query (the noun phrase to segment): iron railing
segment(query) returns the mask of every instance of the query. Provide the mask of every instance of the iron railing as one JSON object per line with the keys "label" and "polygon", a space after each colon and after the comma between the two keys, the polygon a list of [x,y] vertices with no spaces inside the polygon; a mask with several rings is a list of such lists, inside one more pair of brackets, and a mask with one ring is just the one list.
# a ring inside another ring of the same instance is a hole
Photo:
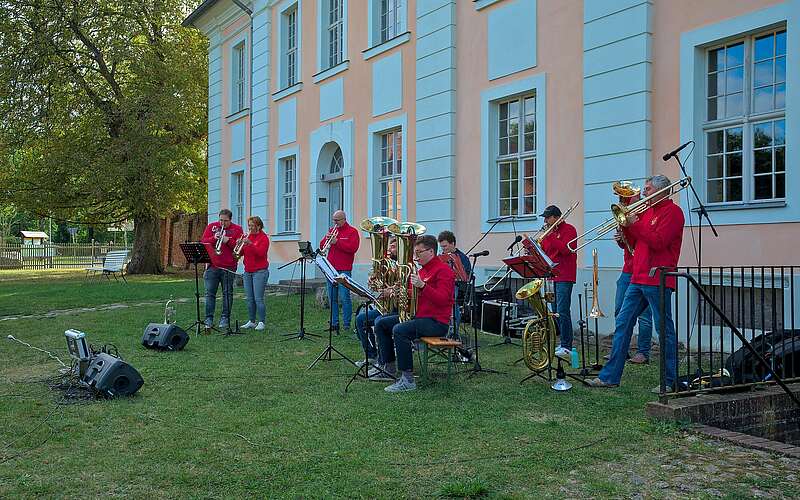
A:
{"label": "iron railing", "polygon": [[[661,397],[671,397],[715,391],[748,388],[756,385],[776,383],[784,388],[798,404],[797,398],[786,389],[785,382],[800,381],[800,331],[796,330],[795,320],[800,304],[796,303],[797,287],[800,282],[800,266],[737,266],[733,267],[673,268],[661,273],[660,295],[662,323],[654,325],[659,333]],[[677,284],[670,304],[676,332],[674,341],[677,354],[677,381],[669,388],[666,383],[665,336],[660,334],[665,328],[666,289],[665,280],[667,276],[676,276]]]}
{"label": "iron railing", "polygon": [[77,268],[89,267],[101,264],[105,255],[110,251],[127,249],[124,245],[88,244],[52,244],[30,245],[15,243],[0,244],[0,269],[44,269]]}

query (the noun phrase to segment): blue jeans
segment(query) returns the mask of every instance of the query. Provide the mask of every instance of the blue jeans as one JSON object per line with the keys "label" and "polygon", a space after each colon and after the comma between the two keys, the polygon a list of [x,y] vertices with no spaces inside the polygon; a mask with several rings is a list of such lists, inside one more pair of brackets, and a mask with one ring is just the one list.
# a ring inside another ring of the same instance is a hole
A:
{"label": "blue jeans", "polygon": [[265,318],[266,312],[264,298],[266,284],[269,276],[269,269],[263,269],[253,272],[245,272],[243,280],[247,303],[248,313],[248,320],[251,322],[256,322],[256,314],[259,322],[265,322]]}
{"label": "blue jeans", "polygon": [[[332,313],[331,320],[331,325],[335,327],[339,325],[339,304],[341,301],[344,328],[346,329],[350,327],[352,315],[352,304],[349,290],[345,286],[333,285],[327,282],[327,291],[330,303]],[[340,273],[351,277],[351,271],[342,271]]]}
{"label": "blue jeans", "polygon": [[[375,321],[382,316],[380,312],[375,309],[365,307],[356,315],[356,330],[367,359],[376,359],[378,354],[374,330]],[[370,331],[365,331],[365,326],[367,322],[368,317],[371,327]]]}
{"label": "blue jeans", "polygon": [[[659,286],[629,284],[620,310],[616,318],[615,331],[610,359],[599,374],[599,378],[603,381],[610,384],[619,384],[625,365],[634,326],[639,316],[649,307],[652,313],[652,318],[658,331],[660,327],[661,313],[659,306]],[[665,346],[663,362],[665,363],[665,384],[674,387],[676,379],[677,367],[676,335],[672,316],[671,289],[667,288],[665,295],[666,332],[657,331],[659,335],[664,335]]]}
{"label": "blue jeans", "polygon": [[206,320],[213,321],[215,311],[216,299],[216,294],[220,283],[222,284],[223,298],[223,309],[221,318],[229,319],[233,298],[234,272],[214,267],[208,267],[204,273],[204,282],[206,291],[205,314]]}
{"label": "blue jeans", "polygon": [[556,313],[560,316],[556,319],[560,336],[560,346],[572,350],[573,332],[570,309],[571,309],[571,296],[574,283],[568,282],[555,282],[554,286],[556,306]]}
{"label": "blue jeans", "polygon": [[[638,317],[638,333],[637,352],[649,359],[652,339],[652,317],[649,307]],[[625,294],[631,280],[632,274],[628,273],[622,272],[616,283],[615,310],[614,311],[615,317],[619,315]]]}
{"label": "blue jeans", "polygon": [[379,320],[376,324],[376,335],[380,344],[381,362],[385,364],[397,361],[397,369],[402,372],[409,372],[413,370],[412,342],[416,339],[423,336],[442,337],[446,336],[449,324],[441,323],[431,318],[417,318],[401,323],[396,315],[387,321]]}

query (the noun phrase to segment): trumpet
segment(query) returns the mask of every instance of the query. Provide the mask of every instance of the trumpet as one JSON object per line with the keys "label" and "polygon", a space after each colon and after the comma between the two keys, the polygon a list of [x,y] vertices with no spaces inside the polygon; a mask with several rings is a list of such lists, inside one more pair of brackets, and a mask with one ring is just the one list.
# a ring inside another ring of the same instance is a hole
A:
{"label": "trumpet", "polygon": [[214,251],[216,255],[222,255],[223,240],[225,236],[225,232],[224,228],[220,227],[218,231],[215,233],[216,241]]}
{"label": "trumpet", "polygon": [[323,256],[327,256],[327,254],[330,248],[332,239],[338,236],[338,226],[334,226],[330,228],[327,234],[325,243],[323,247],[319,253],[323,255]]}
{"label": "trumpet", "polygon": [[238,259],[242,257],[242,253],[245,242],[246,236],[242,235],[237,242],[234,248],[233,253],[235,258]]}
{"label": "trumpet", "polygon": [[[599,239],[606,234],[621,227],[625,224],[628,217],[641,215],[649,208],[674,195],[686,188],[691,184],[691,177],[687,176],[674,182],[642,199],[627,206],[620,203],[615,203],[611,205],[612,217],[600,224],[586,231],[567,243],[567,247],[571,252],[576,252],[587,245]],[[591,233],[595,235],[578,245],[579,241],[588,237]]]}

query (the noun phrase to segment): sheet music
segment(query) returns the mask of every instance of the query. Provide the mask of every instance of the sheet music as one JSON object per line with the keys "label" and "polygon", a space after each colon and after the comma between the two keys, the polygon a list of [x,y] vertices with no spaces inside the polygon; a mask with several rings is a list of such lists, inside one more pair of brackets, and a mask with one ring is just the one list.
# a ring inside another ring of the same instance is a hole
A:
{"label": "sheet music", "polygon": [[332,264],[329,261],[324,255],[317,254],[314,259],[315,263],[322,272],[326,279],[330,283],[336,283],[338,276],[347,276],[341,274],[333,268]]}

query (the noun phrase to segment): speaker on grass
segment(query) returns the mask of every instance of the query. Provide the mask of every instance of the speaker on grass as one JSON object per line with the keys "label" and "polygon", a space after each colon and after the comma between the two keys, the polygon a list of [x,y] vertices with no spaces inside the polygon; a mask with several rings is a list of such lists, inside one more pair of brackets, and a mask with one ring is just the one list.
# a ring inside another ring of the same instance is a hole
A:
{"label": "speaker on grass", "polygon": [[82,381],[96,391],[104,395],[113,397],[118,396],[130,396],[140,389],[144,382],[137,370],[121,359],[106,353],[99,353],[92,359]]}
{"label": "speaker on grass", "polygon": [[146,348],[175,351],[182,350],[189,341],[189,335],[183,330],[175,324],[164,324],[150,323],[145,327],[142,339],[142,343]]}

